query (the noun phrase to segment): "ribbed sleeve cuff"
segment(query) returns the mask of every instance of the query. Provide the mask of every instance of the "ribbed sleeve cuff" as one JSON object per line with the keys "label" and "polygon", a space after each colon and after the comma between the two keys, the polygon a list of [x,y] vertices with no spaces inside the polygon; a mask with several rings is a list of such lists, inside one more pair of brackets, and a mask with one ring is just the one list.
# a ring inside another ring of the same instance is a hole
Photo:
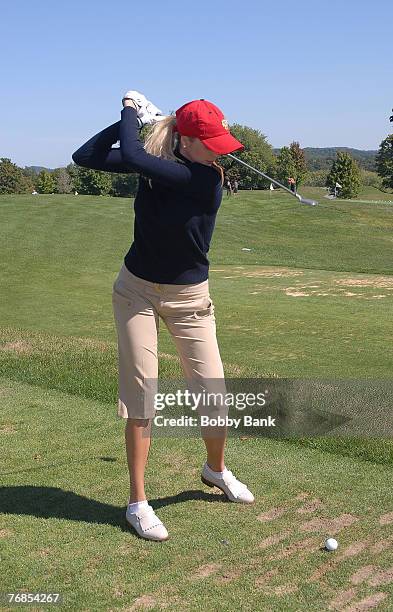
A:
{"label": "ribbed sleeve cuff", "polygon": [[140,119],[138,118],[136,109],[130,106],[126,107],[124,107],[121,111],[121,116],[128,117],[130,121],[133,116],[134,118],[136,127],[141,130],[142,125]]}

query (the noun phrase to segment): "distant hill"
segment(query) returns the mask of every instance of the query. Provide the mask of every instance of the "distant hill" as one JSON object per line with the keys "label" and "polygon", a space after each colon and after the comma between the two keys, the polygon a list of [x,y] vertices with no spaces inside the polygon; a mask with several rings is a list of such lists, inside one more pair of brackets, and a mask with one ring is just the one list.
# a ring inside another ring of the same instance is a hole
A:
{"label": "distant hill", "polygon": [[[378,151],[376,150],[362,150],[346,147],[316,148],[306,147],[304,149],[307,165],[309,171],[324,170],[330,170],[332,164],[336,157],[337,151],[346,151],[352,158],[356,160],[361,168],[371,171],[375,171],[375,158]],[[53,173],[54,169],[37,166],[26,166],[25,169],[30,173],[39,174],[43,169]],[[280,149],[274,148],[273,150],[276,155],[280,152]]]}
{"label": "distant hill", "polygon": [[33,173],[38,174],[43,170],[45,170],[49,172],[53,172],[55,170],[49,168],[38,166],[25,166],[25,168],[24,169]]}
{"label": "distant hill", "polygon": [[[375,171],[375,158],[378,150],[361,150],[345,147],[317,148],[305,147],[304,150],[307,164],[309,171],[320,170],[329,170],[333,162],[336,158],[337,151],[346,151],[352,158],[356,160],[361,168],[368,170]],[[280,149],[274,149],[275,154],[279,153]]]}

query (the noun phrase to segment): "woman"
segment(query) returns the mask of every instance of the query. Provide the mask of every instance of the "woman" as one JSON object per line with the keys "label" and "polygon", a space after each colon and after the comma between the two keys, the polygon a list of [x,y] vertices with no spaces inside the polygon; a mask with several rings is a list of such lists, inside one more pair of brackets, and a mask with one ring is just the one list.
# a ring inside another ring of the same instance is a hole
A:
{"label": "woman", "polygon": [[[122,101],[121,120],[98,133],[72,155],[75,164],[98,170],[123,173],[136,172],[140,174],[138,191],[134,203],[135,216],[134,239],[113,286],[113,307],[118,339],[119,373],[119,389],[118,416],[127,419],[125,429],[126,450],[130,480],[130,494],[125,519],[141,537],[152,540],[167,540],[168,532],[147,501],[144,488],[144,474],[151,441],[151,424],[156,412],[148,392],[149,381],[158,381],[157,340],[160,318],[164,321],[174,340],[186,378],[200,383],[225,379],[217,342],[214,306],[209,294],[207,254],[222,196],[223,170],[216,162],[217,156],[245,148],[229,133],[228,124],[219,108],[210,102],[201,99],[184,104],[173,116],[163,117],[158,109],[137,92],[127,92]],[[224,463],[225,430],[223,434],[215,436],[203,433],[207,456],[200,478],[206,485],[219,487],[231,502],[251,503],[255,500],[246,485],[238,481]],[[139,138],[139,128],[147,123],[154,124],[144,145]],[[111,148],[120,139],[120,148]]]}

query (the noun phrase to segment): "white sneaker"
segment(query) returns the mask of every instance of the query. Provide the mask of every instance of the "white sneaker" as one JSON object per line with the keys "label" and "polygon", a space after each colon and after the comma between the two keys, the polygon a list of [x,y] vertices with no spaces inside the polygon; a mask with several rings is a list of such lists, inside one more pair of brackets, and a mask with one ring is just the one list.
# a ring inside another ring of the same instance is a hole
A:
{"label": "white sneaker", "polygon": [[168,532],[163,524],[155,513],[153,507],[148,505],[135,513],[131,513],[128,505],[126,513],[126,520],[129,525],[133,527],[140,536],[146,539],[157,541],[167,540],[169,536]]}
{"label": "white sneaker", "polygon": [[214,473],[205,462],[202,470],[201,479],[203,483],[210,487],[214,487],[215,486],[221,489],[229,500],[230,501],[240,503],[246,503],[250,504],[254,502],[254,497],[245,484],[236,479],[232,472],[226,468],[224,469],[223,476],[220,478],[215,476]]}

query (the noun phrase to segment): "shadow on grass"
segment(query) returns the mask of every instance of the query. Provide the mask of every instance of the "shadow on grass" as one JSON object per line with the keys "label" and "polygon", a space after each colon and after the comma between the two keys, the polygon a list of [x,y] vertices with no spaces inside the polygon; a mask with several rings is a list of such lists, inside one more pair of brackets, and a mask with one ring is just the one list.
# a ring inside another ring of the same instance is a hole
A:
{"label": "shadow on grass", "polygon": [[[73,492],[54,487],[25,486],[6,486],[0,488],[0,512],[4,514],[26,515],[38,518],[53,518],[92,523],[112,525],[120,528],[124,531],[128,530],[125,520],[125,514],[126,504],[122,508],[87,498]],[[165,506],[197,500],[226,503],[226,497],[222,494],[207,493],[198,489],[194,489],[181,492],[175,495],[152,499],[148,501],[155,510]]]}

